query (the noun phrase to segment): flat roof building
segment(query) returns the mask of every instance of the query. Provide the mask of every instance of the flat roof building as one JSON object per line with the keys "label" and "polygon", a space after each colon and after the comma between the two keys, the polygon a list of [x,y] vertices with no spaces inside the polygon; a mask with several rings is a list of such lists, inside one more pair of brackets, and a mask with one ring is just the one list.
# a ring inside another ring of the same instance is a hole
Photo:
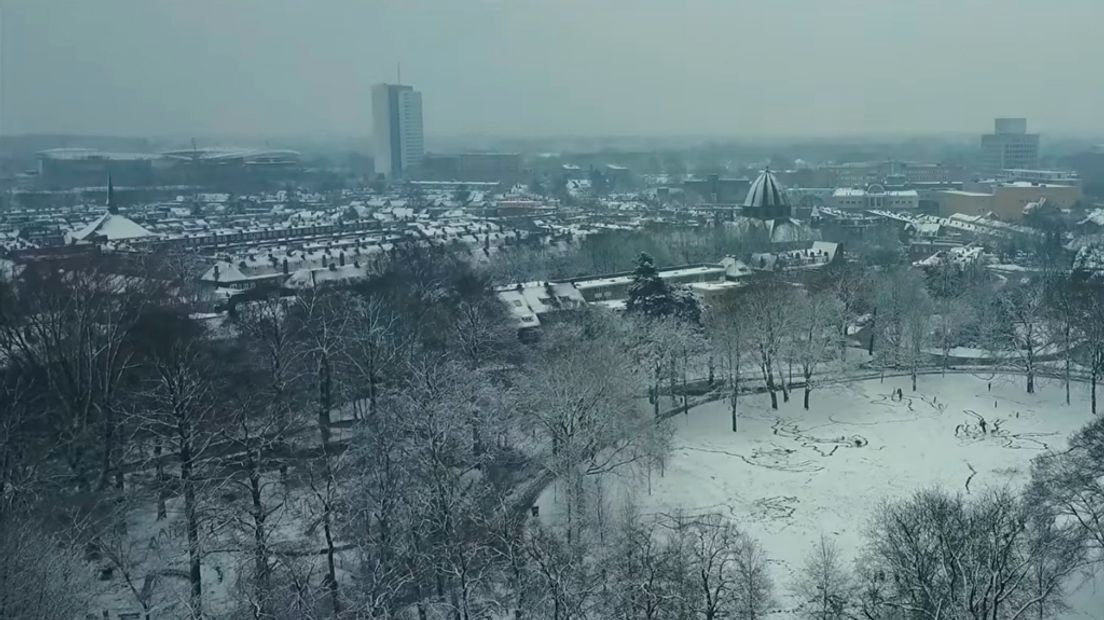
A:
{"label": "flat roof building", "polygon": [[154,161],[159,156],[146,153],[119,153],[87,148],[55,148],[37,153],[38,167],[38,182],[44,189],[64,189],[76,187],[99,186],[104,184],[110,175],[120,186],[147,186],[155,183]]}
{"label": "flat roof building", "polygon": [[994,133],[981,135],[981,166],[983,170],[993,172],[1009,169],[1038,169],[1039,134],[1027,134],[1027,122],[1025,118],[996,118],[994,124]]}

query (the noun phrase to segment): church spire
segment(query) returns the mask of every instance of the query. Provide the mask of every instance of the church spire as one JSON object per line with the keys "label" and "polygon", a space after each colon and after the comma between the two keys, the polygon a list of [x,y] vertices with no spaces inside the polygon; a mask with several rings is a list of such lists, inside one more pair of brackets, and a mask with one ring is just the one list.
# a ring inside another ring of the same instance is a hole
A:
{"label": "church spire", "polygon": [[108,175],[108,184],[107,189],[106,204],[108,212],[112,214],[117,213],[116,207],[114,203],[114,190],[112,177],[110,173]]}

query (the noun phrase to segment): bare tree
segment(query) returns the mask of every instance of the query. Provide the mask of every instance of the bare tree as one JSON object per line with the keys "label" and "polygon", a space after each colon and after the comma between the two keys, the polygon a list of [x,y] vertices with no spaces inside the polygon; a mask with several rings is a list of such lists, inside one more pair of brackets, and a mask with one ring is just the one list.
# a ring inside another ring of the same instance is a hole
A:
{"label": "bare tree", "polygon": [[799,365],[804,384],[803,407],[808,411],[814,375],[819,364],[827,360],[828,353],[837,339],[834,328],[838,323],[838,317],[842,310],[836,298],[822,293],[811,293],[796,297],[794,314],[794,330],[789,341],[790,346]]}
{"label": "bare tree", "polygon": [[606,570],[608,617],[623,620],[641,619],[654,620],[675,616],[675,611],[683,606],[681,599],[685,592],[680,583],[681,578],[676,569],[676,548],[657,532],[657,524],[651,520],[643,520],[631,509],[626,512],[618,525],[605,560]]}
{"label": "bare tree", "polygon": [[640,316],[632,322],[639,330],[640,339],[637,347],[649,368],[650,385],[648,389],[654,417],[659,418],[661,409],[661,395],[665,381],[672,406],[677,403],[677,393],[676,386],[684,360],[682,352],[688,349],[687,341],[691,339],[691,328],[681,321],[672,317],[654,317]]}
{"label": "bare tree", "polygon": [[302,384],[306,378],[307,354],[300,331],[302,324],[291,317],[294,301],[270,294],[261,300],[237,305],[235,323],[241,335],[241,342],[264,377],[264,386],[254,391],[257,397],[253,405],[264,410],[263,418],[268,418],[273,422],[269,426],[262,418],[261,423],[266,425],[265,431],[272,434],[271,450],[278,455],[281,475],[285,482],[288,473],[286,436],[292,429],[294,411],[302,405]]}
{"label": "bare tree", "polygon": [[949,365],[950,352],[960,343],[966,329],[970,326],[974,319],[973,306],[965,301],[960,297],[945,297],[934,301],[934,332],[933,336],[940,350],[942,357],[942,368],[944,375]]}
{"label": "bare tree", "polygon": [[152,367],[146,394],[146,406],[137,419],[144,431],[168,444],[177,464],[180,491],[183,497],[190,594],[188,604],[192,618],[202,618],[204,605],[201,569],[204,553],[200,538],[201,528],[200,494],[204,485],[203,468],[217,428],[220,410],[212,376],[208,373],[214,366],[210,353],[201,340],[172,330],[162,342],[154,343],[148,354]]}
{"label": "bare tree", "polygon": [[868,287],[867,282],[869,275],[860,263],[838,262],[838,266],[833,266],[829,272],[830,283],[827,289],[836,297],[840,311],[836,316],[841,359],[846,359],[847,342],[850,327],[863,306]]}
{"label": "bare tree", "polygon": [[117,574],[134,600],[141,608],[144,620],[151,620],[158,605],[159,586],[168,565],[162,560],[167,554],[156,536],[146,540],[135,537],[127,527],[128,513],[138,507],[132,500],[116,504],[116,513],[109,516],[111,524],[93,538],[90,550],[109,567],[113,576]]}
{"label": "bare tree", "polygon": [[765,616],[773,602],[773,581],[770,576],[766,555],[757,541],[743,535],[737,542],[735,553],[734,607],[736,617],[746,620],[756,620]]}
{"label": "bare tree", "polygon": [[868,582],[862,587],[867,596],[876,592],[879,601],[864,601],[864,608],[888,610],[914,618],[936,618],[959,617],[981,620],[1025,618],[1040,606],[1050,606],[1060,600],[1063,582],[1081,566],[1079,546],[1069,532],[1059,530],[1050,515],[1040,515],[1027,503],[1003,489],[967,500],[938,491],[923,491],[907,500],[886,506],[873,518],[865,562],[875,583]]}
{"label": "bare tree", "polygon": [[548,335],[550,345],[542,352],[539,362],[543,371],[520,378],[518,391],[523,397],[519,405],[522,417],[531,427],[536,439],[550,452],[542,458],[547,469],[559,475],[568,489],[569,533],[575,529],[574,518],[581,516],[582,482],[585,476],[613,471],[626,465],[647,460],[666,451],[663,439],[666,435],[659,421],[641,412],[636,400],[640,383],[638,371],[630,357],[628,345],[605,339],[592,339],[573,329],[567,328]]}
{"label": "bare tree", "polygon": [[851,575],[841,558],[839,548],[822,534],[815,547],[806,557],[805,562],[798,575],[795,590],[803,606],[802,616],[814,620],[838,620],[850,617],[853,593],[853,587]]}
{"label": "bare tree", "polygon": [[[791,308],[795,294],[792,286],[779,281],[767,280],[747,293],[744,306],[747,310],[746,320],[750,330],[750,337],[758,357],[757,362],[767,390],[770,396],[772,409],[778,409],[777,390],[781,387],[784,399],[788,400],[789,395],[785,379],[781,371],[780,363],[782,348],[791,328],[792,318]],[[776,380],[776,373],[780,381]]]}
{"label": "bare tree", "polygon": [[1067,406],[1071,404],[1072,363],[1075,343],[1083,336],[1079,332],[1080,324],[1078,320],[1079,310],[1079,297],[1078,292],[1069,274],[1065,270],[1047,274],[1045,284],[1049,317],[1058,335],[1055,340],[1060,343],[1062,349],[1065,398]]}
{"label": "bare tree", "polygon": [[728,387],[732,432],[738,432],[738,402],[741,385],[740,374],[750,351],[750,334],[743,315],[743,305],[736,300],[713,308],[706,316],[706,329],[712,349],[720,358]]}
{"label": "bare tree", "polygon": [[482,600],[489,597],[488,583],[490,550],[482,534],[483,515],[502,503],[480,473],[488,462],[488,454],[472,446],[480,435],[470,430],[482,416],[495,417],[486,408],[495,402],[484,397],[488,387],[475,373],[454,362],[429,359],[419,361],[412,369],[411,384],[401,397],[396,414],[404,417],[413,440],[409,447],[408,479],[414,484],[411,515],[414,519],[411,528],[418,538],[420,573],[429,579],[438,601],[455,620],[465,620],[482,616]]}
{"label": "bare tree", "polygon": [[595,575],[589,563],[582,558],[582,554],[570,544],[549,531],[538,527],[525,538],[524,550],[537,591],[532,610],[532,617],[554,620],[584,620],[591,617],[591,612],[597,605],[597,592],[604,584],[599,575]]}
{"label": "bare tree", "polygon": [[1051,325],[1045,288],[1039,280],[1025,277],[1017,283],[1010,283],[999,297],[1000,320],[991,322],[994,329],[991,333],[994,355],[999,358],[1010,354],[1018,369],[1025,373],[1026,381],[1026,392],[1035,393],[1035,382],[1040,356],[1052,342]]}
{"label": "bare tree", "polygon": [[1081,344],[1085,358],[1084,364],[1090,372],[1090,410],[1095,416],[1098,408],[1098,395],[1097,386],[1104,371],[1104,289],[1096,283],[1088,283],[1078,290],[1073,301],[1074,321],[1074,328],[1081,339]]}
{"label": "bare tree", "polygon": [[337,568],[337,547],[335,527],[335,518],[341,498],[332,443],[334,430],[332,417],[342,393],[345,365],[348,360],[347,348],[351,317],[349,295],[321,290],[301,295],[297,301],[296,315],[305,352],[310,364],[316,396],[314,405],[319,436],[317,458],[307,465],[309,487],[316,501],[312,506],[320,510],[319,521],[323,533],[327,573],[325,579],[334,616],[338,616],[344,611]]}
{"label": "bare tree", "polygon": [[917,378],[919,367],[925,356],[924,348],[930,338],[932,303],[919,273],[906,267],[883,275],[877,292],[878,315],[878,330],[885,344],[879,354],[883,365],[900,367],[909,369],[913,390],[917,390]]}
{"label": "bare tree", "polygon": [[1079,525],[1089,542],[1098,553],[1104,550],[1104,460],[1100,456],[1104,451],[1104,421],[1096,418],[1070,438],[1069,449],[1063,452],[1040,455],[1032,463],[1032,481],[1028,495],[1031,499],[1046,503],[1055,513]]}
{"label": "bare tree", "polygon": [[[101,458],[98,487],[105,488],[113,477],[117,487],[122,487],[122,475],[115,466],[120,457],[118,418],[119,391],[133,351],[127,345],[129,334],[145,305],[153,298],[152,292],[140,285],[140,281],[112,274],[93,265],[86,269],[44,274],[37,270],[29,271],[19,288],[20,293],[0,323],[5,348],[21,362],[38,369],[46,379],[56,415],[52,417],[55,439],[78,486],[86,486],[87,453],[98,450]],[[98,445],[92,438],[97,428],[100,432]]]}
{"label": "bare tree", "polygon": [[691,519],[678,520],[676,533],[684,539],[690,555],[690,581],[694,584],[693,592],[697,592],[692,609],[706,620],[716,620],[736,616],[740,600],[740,582],[747,577],[740,573],[740,555],[745,535],[730,521],[719,514],[710,514]]}
{"label": "bare tree", "polygon": [[0,570],[0,618],[26,620],[50,620],[79,617],[89,609],[97,592],[89,572],[74,548],[73,541],[62,539],[44,533],[28,519],[8,519],[0,531],[0,556],[3,560]]}
{"label": "bare tree", "polygon": [[[398,317],[390,306],[377,296],[358,296],[353,301],[351,322],[352,326],[351,335],[352,339],[348,354],[357,377],[364,381],[368,407],[367,413],[369,417],[373,416],[378,407],[381,391],[391,369],[396,366],[412,343],[408,334],[401,333]],[[353,402],[356,409],[358,398]]]}
{"label": "bare tree", "polygon": [[414,522],[415,501],[414,492],[419,482],[410,478],[414,471],[408,465],[408,426],[404,417],[410,413],[408,409],[388,406],[388,397],[383,397],[371,416],[361,423],[354,437],[349,471],[354,472],[350,484],[348,518],[345,530],[349,539],[355,542],[357,554],[356,577],[350,588],[350,597],[371,617],[388,617],[395,614],[404,594],[413,584],[416,573],[407,569],[414,562],[411,558],[416,546],[413,539],[418,533],[408,526]]}

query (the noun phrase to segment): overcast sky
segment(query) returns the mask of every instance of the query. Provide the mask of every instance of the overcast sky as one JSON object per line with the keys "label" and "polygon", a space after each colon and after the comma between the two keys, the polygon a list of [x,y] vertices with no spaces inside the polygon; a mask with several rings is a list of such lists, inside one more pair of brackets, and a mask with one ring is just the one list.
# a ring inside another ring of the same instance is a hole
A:
{"label": "overcast sky", "polygon": [[875,133],[982,132],[997,115],[1026,115],[1033,130],[1067,133],[1104,128],[1104,35],[1104,0],[1091,0],[411,0],[0,0],[3,8],[0,131],[140,135],[362,136],[370,133],[370,84],[393,79],[400,60],[403,79],[423,92],[426,133],[431,136],[478,134],[501,136],[672,135],[752,136]]}

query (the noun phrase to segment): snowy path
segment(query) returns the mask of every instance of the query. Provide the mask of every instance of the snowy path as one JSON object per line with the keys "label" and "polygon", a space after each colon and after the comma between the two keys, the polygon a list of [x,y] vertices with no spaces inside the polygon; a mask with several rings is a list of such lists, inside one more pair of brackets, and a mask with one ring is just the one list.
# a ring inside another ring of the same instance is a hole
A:
{"label": "snowy path", "polygon": [[[1058,381],[1042,381],[1037,395],[1024,394],[1022,377],[1013,376],[988,381],[964,374],[921,376],[918,392],[910,392],[907,376],[829,386],[813,392],[810,412],[801,408],[800,393],[774,413],[765,394],[742,399],[741,432],[731,433],[727,402],[719,401],[695,407],[688,416],[673,416],[674,446],[664,477],[652,476],[650,496],[640,477],[627,473],[605,480],[605,498],[616,503],[633,500],[645,514],[681,510],[693,513],[723,512],[760,540],[775,566],[774,576],[783,608],[789,604],[787,589],[806,552],[822,532],[851,554],[861,546],[866,520],[883,500],[902,497],[924,487],[940,486],[956,492],[976,493],[992,485],[1020,486],[1028,480],[1031,458],[1047,449],[1061,449],[1069,435],[1088,422],[1087,386],[1075,385],[1073,406],[1064,405],[1064,390]],[[1104,605],[1104,581],[1099,581],[1097,600],[1084,602],[1088,589],[1075,593],[1072,601],[1084,612],[1065,616],[1069,619],[1099,618]],[[555,487],[540,497],[542,519],[558,519]],[[905,397],[898,401],[889,395],[900,387]]]}

